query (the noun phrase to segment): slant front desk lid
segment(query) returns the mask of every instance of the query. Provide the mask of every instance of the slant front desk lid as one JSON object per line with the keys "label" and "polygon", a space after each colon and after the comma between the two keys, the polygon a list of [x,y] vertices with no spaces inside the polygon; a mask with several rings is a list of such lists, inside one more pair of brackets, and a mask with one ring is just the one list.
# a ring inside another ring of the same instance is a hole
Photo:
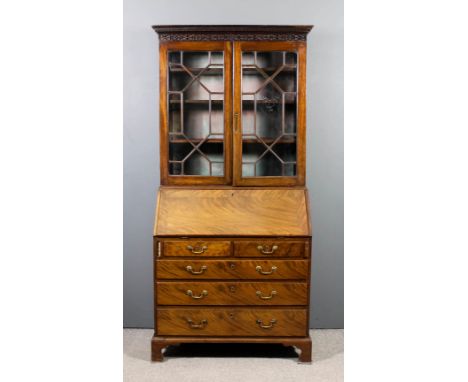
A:
{"label": "slant front desk lid", "polygon": [[160,188],[158,195],[154,232],[154,236],[300,236],[311,236],[311,230],[309,225],[307,191],[303,189],[198,189]]}

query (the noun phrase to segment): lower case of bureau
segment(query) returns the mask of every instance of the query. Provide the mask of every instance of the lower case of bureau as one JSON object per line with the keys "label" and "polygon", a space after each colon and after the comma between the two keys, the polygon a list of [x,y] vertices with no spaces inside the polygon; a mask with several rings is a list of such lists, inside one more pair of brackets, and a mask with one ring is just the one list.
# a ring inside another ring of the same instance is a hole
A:
{"label": "lower case of bureau", "polygon": [[307,309],[299,308],[199,308],[175,308],[157,307],[157,322],[156,331],[158,336],[232,336],[239,337],[243,336],[268,337],[294,336],[299,337],[308,335],[307,320]]}

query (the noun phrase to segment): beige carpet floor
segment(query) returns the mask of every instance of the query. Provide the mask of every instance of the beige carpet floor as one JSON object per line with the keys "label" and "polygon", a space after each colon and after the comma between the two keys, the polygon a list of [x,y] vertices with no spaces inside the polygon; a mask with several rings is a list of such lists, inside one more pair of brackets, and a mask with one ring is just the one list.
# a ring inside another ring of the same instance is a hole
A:
{"label": "beige carpet floor", "polygon": [[124,382],[230,382],[277,382],[339,382],[343,381],[343,330],[312,330],[311,335],[313,343],[313,362],[309,364],[297,364],[297,357],[293,348],[280,345],[226,344],[186,344],[167,348],[165,362],[155,363],[150,363],[150,341],[154,330],[144,329],[124,329],[124,348],[123,365]]}

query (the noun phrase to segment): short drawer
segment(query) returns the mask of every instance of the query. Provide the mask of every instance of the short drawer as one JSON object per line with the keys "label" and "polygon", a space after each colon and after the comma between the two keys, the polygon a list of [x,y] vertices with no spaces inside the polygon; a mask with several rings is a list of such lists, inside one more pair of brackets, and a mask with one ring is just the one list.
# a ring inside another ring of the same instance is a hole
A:
{"label": "short drawer", "polygon": [[196,256],[211,257],[227,257],[231,256],[231,241],[211,241],[189,240],[181,240],[177,241],[163,241],[163,256],[188,257]]}
{"label": "short drawer", "polygon": [[243,241],[238,241],[234,243],[234,252],[236,257],[306,257],[305,250],[305,241],[278,241],[265,239],[267,240]]}
{"label": "short drawer", "polygon": [[280,309],[264,308],[169,308],[157,307],[157,329],[158,335],[218,336],[305,336],[307,331],[307,314],[306,309],[298,308]]}
{"label": "short drawer", "polygon": [[196,259],[172,260],[158,259],[156,262],[156,275],[157,279],[259,279],[263,280],[276,279],[308,279],[308,274],[309,260],[232,260]]}
{"label": "short drawer", "polygon": [[307,305],[308,301],[307,282],[201,282],[197,281],[187,282],[170,282],[157,282],[157,304],[162,305],[268,305]]}

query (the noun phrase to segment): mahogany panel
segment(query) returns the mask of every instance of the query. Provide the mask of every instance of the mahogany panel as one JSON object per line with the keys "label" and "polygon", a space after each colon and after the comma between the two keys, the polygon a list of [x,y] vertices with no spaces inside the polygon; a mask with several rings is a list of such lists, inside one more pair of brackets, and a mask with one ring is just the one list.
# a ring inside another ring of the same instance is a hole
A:
{"label": "mahogany panel", "polygon": [[305,257],[305,241],[282,241],[276,240],[269,238],[271,239],[266,239],[251,241],[238,241],[234,243],[234,253],[236,257]]}
{"label": "mahogany panel", "polygon": [[296,308],[283,308],[279,309],[265,308],[171,308],[157,307],[157,335],[224,336],[305,336],[307,332],[307,318],[306,309]]}
{"label": "mahogany panel", "polygon": [[309,269],[308,260],[216,260],[212,259],[202,260],[194,260],[190,259],[180,260],[170,260],[158,259],[156,262],[156,277],[159,279],[204,279],[208,280],[219,279],[259,279],[263,280],[286,279],[296,279],[301,280],[308,279],[308,271]]}
{"label": "mahogany panel", "polygon": [[308,305],[308,296],[307,283],[303,282],[202,282],[198,281],[186,282],[179,282],[167,281],[165,282],[157,282],[156,286],[158,290],[157,300],[157,304],[164,305],[257,305]]}
{"label": "mahogany panel", "polygon": [[227,257],[231,255],[231,241],[216,241],[184,240],[179,241],[163,241],[163,255],[168,257],[175,256],[184,257],[182,256],[213,257]]}
{"label": "mahogany panel", "polygon": [[160,188],[154,234],[156,236],[310,236],[306,203],[305,189],[200,189]]}

